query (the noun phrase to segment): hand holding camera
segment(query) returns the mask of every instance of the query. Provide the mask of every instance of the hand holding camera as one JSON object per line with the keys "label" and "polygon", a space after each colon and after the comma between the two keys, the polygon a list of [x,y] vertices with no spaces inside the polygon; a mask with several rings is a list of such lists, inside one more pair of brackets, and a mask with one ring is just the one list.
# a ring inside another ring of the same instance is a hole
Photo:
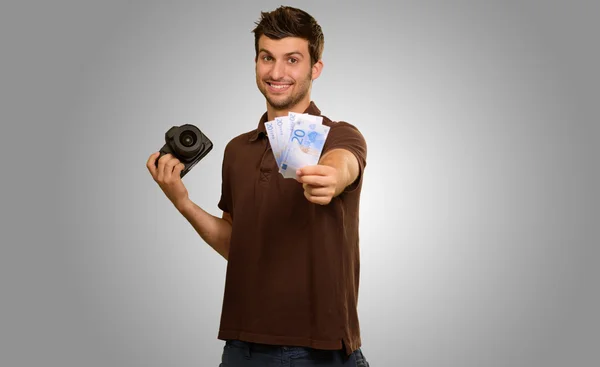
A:
{"label": "hand holding camera", "polygon": [[169,153],[161,156],[159,159],[160,152],[155,152],[148,158],[147,166],[153,178],[158,184],[170,201],[177,207],[184,203],[188,198],[188,192],[181,179],[180,174],[184,167],[184,164],[179,161],[179,160]]}
{"label": "hand holding camera", "polygon": [[149,158],[146,165],[152,176],[169,199],[177,208],[188,199],[188,192],[182,181],[182,179],[202,158],[212,150],[213,144],[195,125],[186,124],[178,127],[174,126],[167,131],[165,135],[165,144],[159,151],[152,154]]}

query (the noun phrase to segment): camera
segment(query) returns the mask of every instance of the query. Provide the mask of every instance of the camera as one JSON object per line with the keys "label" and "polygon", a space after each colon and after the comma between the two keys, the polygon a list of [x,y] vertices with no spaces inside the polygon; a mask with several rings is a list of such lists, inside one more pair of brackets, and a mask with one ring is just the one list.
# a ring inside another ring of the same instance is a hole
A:
{"label": "camera", "polygon": [[204,135],[196,126],[189,124],[171,127],[165,134],[165,144],[160,150],[160,154],[154,163],[158,168],[158,159],[164,155],[170,153],[182,163],[186,165],[180,174],[181,179],[203,158],[212,150],[213,145],[209,138]]}

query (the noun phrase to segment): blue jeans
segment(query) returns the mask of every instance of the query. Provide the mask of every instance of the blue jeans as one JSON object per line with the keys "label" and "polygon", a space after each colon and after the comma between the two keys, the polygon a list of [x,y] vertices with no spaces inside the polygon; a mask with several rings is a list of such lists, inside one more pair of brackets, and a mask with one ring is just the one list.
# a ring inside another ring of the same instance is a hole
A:
{"label": "blue jeans", "polygon": [[291,347],[260,344],[234,340],[225,341],[222,357],[222,362],[218,367],[308,367],[312,366],[329,367],[369,367],[369,363],[366,360],[360,348],[354,351],[349,357],[345,355],[344,350],[319,350],[311,348],[291,346]]}

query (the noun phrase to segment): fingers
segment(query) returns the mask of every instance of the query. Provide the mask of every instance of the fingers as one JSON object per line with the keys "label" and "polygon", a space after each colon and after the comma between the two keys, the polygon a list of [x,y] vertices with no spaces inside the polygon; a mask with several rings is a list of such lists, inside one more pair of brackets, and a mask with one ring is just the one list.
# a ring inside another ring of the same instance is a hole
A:
{"label": "fingers", "polygon": [[301,168],[297,170],[297,181],[301,183],[306,183],[315,186],[322,186],[335,185],[337,177],[337,170],[332,167],[324,165],[316,165],[312,166],[306,166]]}
{"label": "fingers", "polygon": [[150,155],[147,161],[147,162],[146,166],[149,171],[154,179],[156,180],[157,178],[157,168],[155,164],[156,159],[160,154],[160,152],[155,152]]}
{"label": "fingers", "polygon": [[323,165],[313,165],[311,166],[305,166],[301,168],[298,169],[296,173],[298,177],[307,176],[313,176],[311,175],[324,176],[331,175],[335,172],[335,168],[329,166]]}
{"label": "fingers", "polygon": [[323,187],[318,187],[305,184],[303,184],[303,186],[304,192],[313,197],[325,197],[329,196],[329,197],[333,196],[334,192],[334,188],[329,186]]}
{"label": "fingers", "polygon": [[333,178],[332,176],[310,175],[304,175],[298,177],[298,181],[304,184],[306,184],[314,186],[320,186],[322,187],[331,185],[335,183]]}
{"label": "fingers", "polygon": [[317,165],[313,166],[307,166],[300,168],[297,172],[297,181],[303,184],[304,195],[310,202],[321,205],[326,205],[330,203],[335,193],[335,189],[337,186],[337,170],[333,167],[321,165]]}
{"label": "fingers", "polygon": [[306,191],[304,191],[304,195],[310,202],[321,205],[326,205],[330,203],[333,197],[329,196],[314,196],[309,193]]}
{"label": "fingers", "polygon": [[170,159],[171,155],[169,154],[165,154],[158,159],[157,176],[157,180],[160,182],[164,181],[164,179],[165,163]]}
{"label": "fingers", "polygon": [[179,160],[168,153],[159,158],[156,178],[157,182],[166,182],[164,183],[170,182],[173,176],[173,172],[175,167],[181,164],[181,168],[177,173],[181,172],[183,168],[183,164]]}
{"label": "fingers", "polygon": [[165,183],[168,183],[172,181],[174,177],[175,177],[173,172],[175,167],[180,164],[179,160],[171,156],[169,160],[165,162],[163,170],[163,179]]}
{"label": "fingers", "polygon": [[185,166],[183,163],[178,163],[174,168],[173,172],[173,176],[175,176],[180,177],[181,175],[182,170],[186,167]]}

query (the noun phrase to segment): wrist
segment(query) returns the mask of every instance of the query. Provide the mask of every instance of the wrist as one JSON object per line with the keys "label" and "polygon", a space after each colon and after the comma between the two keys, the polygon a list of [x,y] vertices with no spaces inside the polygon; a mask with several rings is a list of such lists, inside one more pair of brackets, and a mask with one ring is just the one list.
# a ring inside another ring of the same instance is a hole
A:
{"label": "wrist", "polygon": [[189,212],[189,210],[192,206],[192,201],[188,198],[186,198],[179,201],[173,203],[173,204],[178,211],[183,214]]}
{"label": "wrist", "polygon": [[318,163],[321,165],[328,166],[334,169],[335,181],[335,191],[333,197],[337,196],[343,192],[348,183],[349,177],[348,170],[344,169],[344,165],[337,161],[330,159],[326,159]]}

